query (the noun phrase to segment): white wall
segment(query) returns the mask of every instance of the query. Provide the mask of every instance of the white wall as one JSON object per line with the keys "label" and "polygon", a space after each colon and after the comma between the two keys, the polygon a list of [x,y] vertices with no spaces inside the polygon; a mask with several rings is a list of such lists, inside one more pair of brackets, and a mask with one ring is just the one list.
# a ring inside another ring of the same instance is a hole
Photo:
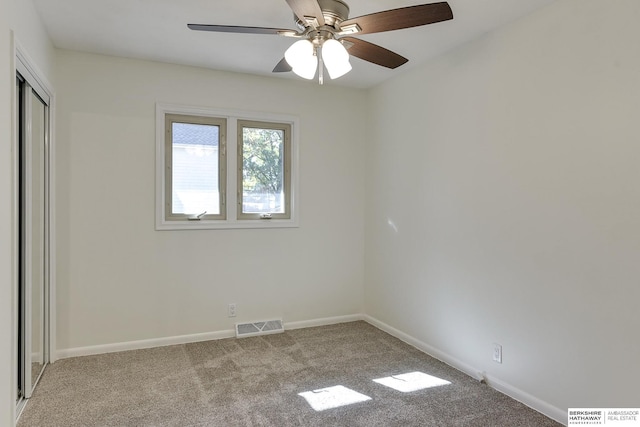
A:
{"label": "white wall", "polygon": [[[638,312],[640,265],[640,126],[640,79],[640,3],[635,0],[563,0],[437,59],[417,70],[380,86],[371,92],[367,167],[365,312],[459,361],[537,399],[561,415],[570,407],[637,407],[640,400],[640,349]],[[492,363],[492,342],[503,344],[504,364]]]}
{"label": "white wall", "polygon": [[[364,138],[363,134],[365,92],[288,80],[247,76],[188,67],[63,51],[59,51],[57,72],[59,97],[57,114],[58,160],[58,294],[57,341],[60,350],[90,346],[233,329],[234,322],[280,317],[289,322],[362,313],[364,264]],[[243,230],[154,231],[155,158],[155,102],[296,115],[300,121],[300,228],[290,229]],[[227,303],[237,303],[238,318],[227,318]]]}
{"label": "white wall", "polygon": [[[596,0],[560,0],[528,17],[454,51],[371,91],[367,98],[363,92],[169,65],[61,51],[54,53],[28,1],[0,0],[0,142],[0,341],[11,342],[11,96],[9,28],[13,31],[48,78],[54,73],[57,94],[58,348],[62,349],[228,329],[234,321],[226,317],[226,303],[237,302],[240,321],[275,316],[294,321],[362,312],[363,291],[366,313],[549,405],[560,413],[570,406],[637,406],[640,350],[637,339],[640,211],[638,127],[640,53],[638,49],[640,8],[635,0],[616,0],[614,8]],[[158,101],[299,115],[301,126],[301,227],[297,230],[154,231],[154,103]],[[11,348],[0,345],[0,425],[10,425],[13,416]],[[504,345],[504,364],[491,362],[491,343]],[[116,205],[131,208],[114,215],[108,209]],[[370,127],[366,144],[362,128]]]}
{"label": "white wall", "polygon": [[12,132],[14,101],[12,93],[15,84],[13,79],[14,55],[11,39],[12,32],[47,79],[53,67],[53,49],[33,8],[31,1],[19,0],[0,0],[0,100],[0,174],[0,343],[0,417],[0,425],[12,425],[15,417],[15,384],[14,329],[13,318],[15,314],[13,305],[14,297],[13,268],[14,260],[12,248],[13,231],[12,213],[15,207],[13,201],[13,154],[12,149],[14,137]]}

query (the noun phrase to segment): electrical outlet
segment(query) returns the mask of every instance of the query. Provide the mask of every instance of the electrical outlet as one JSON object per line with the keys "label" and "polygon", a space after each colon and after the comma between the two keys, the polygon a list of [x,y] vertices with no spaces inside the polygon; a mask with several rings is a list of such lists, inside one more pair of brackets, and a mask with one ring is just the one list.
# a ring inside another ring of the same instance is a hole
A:
{"label": "electrical outlet", "polygon": [[493,346],[493,361],[494,361],[501,364],[502,362],[502,347],[500,344],[494,343]]}
{"label": "electrical outlet", "polygon": [[236,317],[236,304],[234,303],[230,303],[228,306],[228,317]]}

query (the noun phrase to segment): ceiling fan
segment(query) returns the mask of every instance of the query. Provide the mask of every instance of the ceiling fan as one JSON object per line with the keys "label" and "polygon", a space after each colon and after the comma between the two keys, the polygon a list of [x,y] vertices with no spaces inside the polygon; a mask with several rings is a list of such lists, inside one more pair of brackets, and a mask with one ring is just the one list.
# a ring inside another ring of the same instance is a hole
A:
{"label": "ceiling fan", "polygon": [[273,72],[292,72],[309,80],[314,78],[317,70],[319,83],[323,83],[325,66],[331,79],[337,78],[352,70],[348,59],[350,55],[393,70],[409,60],[396,53],[374,44],[352,36],[356,34],[370,34],[425,25],[453,19],[453,14],[448,2],[442,2],[412,6],[384,11],[349,19],[349,7],[343,0],[285,0],[293,11],[297,30],[259,27],[195,24],[187,24],[191,30],[236,33],[277,35],[300,39],[287,49],[282,60],[274,67]]}

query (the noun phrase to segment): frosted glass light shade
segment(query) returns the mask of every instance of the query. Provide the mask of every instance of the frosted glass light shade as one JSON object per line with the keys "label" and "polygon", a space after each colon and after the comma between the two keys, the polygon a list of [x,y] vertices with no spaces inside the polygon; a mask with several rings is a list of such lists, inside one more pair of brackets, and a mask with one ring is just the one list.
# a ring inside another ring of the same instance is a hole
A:
{"label": "frosted glass light shade", "polygon": [[334,39],[329,39],[322,44],[322,57],[328,72],[331,79],[335,79],[340,77],[349,72],[352,68],[352,67],[349,61],[349,55],[345,47],[341,43]]}
{"label": "frosted glass light shade", "polygon": [[285,59],[292,68],[292,71],[299,76],[306,79],[313,79],[318,65],[318,59],[314,52],[313,44],[308,40],[299,40],[289,47],[285,53]]}

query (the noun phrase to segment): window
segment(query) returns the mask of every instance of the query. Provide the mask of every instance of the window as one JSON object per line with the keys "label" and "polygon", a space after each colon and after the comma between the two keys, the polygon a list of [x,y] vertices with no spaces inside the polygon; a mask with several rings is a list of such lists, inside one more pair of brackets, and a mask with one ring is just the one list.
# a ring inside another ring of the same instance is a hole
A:
{"label": "window", "polygon": [[297,119],[293,117],[260,113],[232,112],[201,108],[157,104],[156,109],[157,134],[156,139],[156,230],[193,229],[297,227],[296,208],[297,157],[296,140]]}
{"label": "window", "polygon": [[289,204],[290,198],[290,169],[288,160],[291,155],[290,125],[284,124],[245,121],[238,121],[238,183],[240,183],[238,202],[238,218],[245,219],[260,219],[289,218],[290,212]]}
{"label": "window", "polygon": [[226,127],[226,119],[183,115],[167,114],[165,118],[165,218],[178,221],[224,219],[226,215],[224,198],[226,175],[224,150]]}

